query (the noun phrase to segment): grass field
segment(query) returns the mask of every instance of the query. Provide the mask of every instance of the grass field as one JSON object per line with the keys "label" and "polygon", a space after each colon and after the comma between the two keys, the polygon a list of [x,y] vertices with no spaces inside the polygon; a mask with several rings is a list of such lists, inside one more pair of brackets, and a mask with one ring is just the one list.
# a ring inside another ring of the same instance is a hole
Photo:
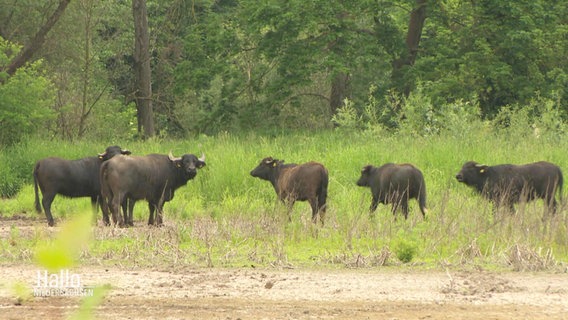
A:
{"label": "grass field", "polygon": [[[184,153],[205,154],[207,166],[200,170],[196,178],[177,191],[174,199],[165,205],[165,226],[158,228],[147,227],[148,210],[145,202],[139,202],[135,209],[136,228],[122,229],[98,226],[93,228],[93,241],[81,252],[81,259],[102,264],[116,263],[146,266],[186,264],[208,266],[236,266],[251,265],[357,267],[410,264],[428,267],[471,264],[518,270],[537,270],[554,268],[568,263],[568,209],[563,205],[557,216],[544,218],[542,200],[519,206],[515,215],[499,212],[494,216],[490,204],[454,178],[464,162],[474,160],[487,164],[512,163],[519,164],[545,160],[558,164],[564,170],[568,170],[568,140],[561,138],[544,138],[529,134],[519,138],[480,129],[474,133],[462,132],[457,136],[414,137],[407,135],[338,132],[298,133],[267,136],[222,134],[213,137],[201,136],[186,140],[155,140],[143,142],[124,141],[77,143],[32,140],[13,149],[2,151],[0,173],[18,170],[30,173],[27,183],[14,197],[0,200],[0,215],[4,224],[13,224],[8,235],[0,239],[3,248],[0,260],[4,262],[33,260],[33,247],[52,235],[47,226],[44,214],[38,215],[34,212],[31,172],[35,161],[48,155],[74,159],[102,152],[107,145],[116,144],[129,149],[135,155],[172,152],[177,156]],[[292,221],[288,223],[286,209],[278,201],[270,183],[249,176],[249,172],[267,155],[290,162],[320,161],[328,168],[330,176],[327,217],[323,227],[311,224],[309,203],[297,202],[293,210]],[[411,211],[407,222],[400,216],[395,221],[388,207],[381,205],[372,218],[368,213],[371,197],[369,189],[355,186],[361,169],[366,164],[380,165],[387,162],[411,162],[423,171],[427,187],[429,213],[424,221],[415,201],[410,201]],[[52,209],[57,222],[61,224],[80,212],[91,212],[89,199],[67,199],[57,196]],[[25,232],[15,221],[14,216],[36,219],[43,224]]]}

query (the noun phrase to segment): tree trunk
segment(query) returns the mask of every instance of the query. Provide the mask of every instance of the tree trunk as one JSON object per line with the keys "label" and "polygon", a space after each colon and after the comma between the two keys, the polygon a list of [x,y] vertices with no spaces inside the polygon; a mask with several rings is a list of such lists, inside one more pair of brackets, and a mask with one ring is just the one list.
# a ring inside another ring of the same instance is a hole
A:
{"label": "tree trunk", "polygon": [[348,88],[349,76],[344,73],[338,73],[332,80],[331,86],[330,103],[330,107],[331,115],[335,115],[338,108],[340,108],[343,104],[344,99],[348,96]]}
{"label": "tree trunk", "polygon": [[151,72],[149,42],[149,35],[147,15],[146,0],[133,0],[132,5],[135,29],[135,40],[134,67],[136,78],[136,87],[135,98],[137,111],[138,127],[138,132],[145,138],[153,137],[155,133],[154,125],[152,101]]}
{"label": "tree trunk", "polygon": [[[61,17],[70,1],[71,0],[61,0],[57,8],[54,12],[48,19],[46,22],[35,35],[33,39],[29,41],[19,53],[9,64],[5,69],[6,73],[10,76],[14,75],[17,70],[32,59],[33,55],[39,50],[45,41],[45,38],[47,34],[59,19]],[[5,79],[0,81],[1,84]]]}
{"label": "tree trunk", "polygon": [[91,48],[92,36],[91,32],[92,24],[92,3],[86,4],[85,21],[85,34],[84,57],[84,64],[83,68],[82,77],[83,86],[82,91],[81,114],[79,120],[78,137],[81,139],[86,130],[86,122],[88,115],[87,108],[88,110],[88,95],[91,73]]}
{"label": "tree trunk", "polygon": [[419,49],[419,45],[426,17],[426,12],[427,0],[416,0],[416,7],[411,11],[409,23],[406,40],[406,54],[401,56],[400,58],[393,61],[393,81],[400,83],[404,83],[402,86],[404,94],[408,96],[410,92],[410,84],[404,82],[403,68],[406,66],[412,66],[415,62]]}

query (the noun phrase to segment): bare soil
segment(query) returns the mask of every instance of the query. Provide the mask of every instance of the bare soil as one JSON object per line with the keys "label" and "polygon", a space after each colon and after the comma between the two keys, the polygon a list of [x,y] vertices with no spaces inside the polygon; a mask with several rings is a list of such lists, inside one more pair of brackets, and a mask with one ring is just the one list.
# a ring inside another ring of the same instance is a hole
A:
{"label": "bare soil", "polygon": [[[110,285],[111,289],[94,313],[99,319],[373,319],[377,318],[394,319],[568,319],[568,275],[547,273],[498,273],[479,271],[459,271],[453,272],[396,270],[389,268],[358,270],[322,270],[288,269],[284,270],[243,268],[233,269],[180,269],[172,271],[130,270],[117,267],[109,268],[84,266],[71,272],[80,275],[83,285]],[[20,265],[0,267],[0,279],[4,280],[0,288],[0,314],[2,319],[62,319],[76,311],[80,303],[80,297],[35,297],[18,304],[10,282],[18,281],[33,287],[37,280],[37,267]]]}
{"label": "bare soil", "polygon": [[[168,270],[161,266],[151,269],[117,266],[84,265],[70,271],[79,275],[83,286],[108,285],[110,289],[102,301],[93,311],[97,319],[378,319],[568,319],[568,274],[564,272],[492,272],[484,270],[420,270],[404,267],[382,267],[362,269],[334,269],[222,268],[206,268],[184,267]],[[37,282],[38,267],[28,264],[0,265],[0,319],[63,319],[75,313],[81,304],[81,297],[31,297],[18,300],[14,284],[19,283],[31,289]],[[38,222],[14,221],[22,232],[34,232],[24,227]],[[0,237],[9,237],[11,227],[3,224],[0,228]]]}

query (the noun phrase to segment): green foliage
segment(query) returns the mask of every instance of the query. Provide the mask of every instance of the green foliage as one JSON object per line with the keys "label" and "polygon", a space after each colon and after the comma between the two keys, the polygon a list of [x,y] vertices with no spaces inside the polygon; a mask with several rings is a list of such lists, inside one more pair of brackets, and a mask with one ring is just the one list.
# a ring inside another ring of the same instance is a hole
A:
{"label": "green foliage", "polygon": [[[335,96],[350,99],[366,130],[397,129],[422,136],[443,133],[455,134],[461,115],[493,119],[504,108],[530,105],[535,98],[553,100],[557,110],[566,110],[567,66],[565,60],[568,10],[562,1],[484,1],[480,2],[446,1],[427,2],[427,13],[415,63],[400,69],[395,67],[408,53],[406,41],[411,12],[416,0],[342,2],[310,1],[252,1],[248,0],[191,2],[167,0],[147,2],[152,39],[152,79],[155,122],[159,135],[179,138],[198,133],[215,134],[223,131],[236,132],[245,130],[268,131],[329,128],[334,124],[347,121],[349,114],[336,114]],[[130,103],[133,91],[131,6],[126,2],[71,2],[61,20],[50,32],[39,56],[42,64],[34,67],[36,71],[45,71],[57,92],[58,100],[34,105],[36,110],[51,110],[49,118],[34,112],[18,112],[10,126],[2,125],[8,140],[37,131],[19,125],[38,124],[42,134],[71,140],[78,138],[136,137],[135,105]],[[29,1],[14,3],[0,0],[0,6],[7,9],[0,14],[0,26],[12,43],[25,44],[45,20],[46,6]],[[2,88],[5,105],[26,97],[42,96],[42,89],[28,86],[32,96],[17,89]],[[345,87],[334,86],[339,75],[345,76]],[[10,58],[6,55],[0,59],[4,66]],[[368,99],[371,90],[375,101]],[[453,119],[456,127],[448,127]]]}
{"label": "green foliage", "polygon": [[17,282],[12,284],[11,289],[13,295],[15,296],[16,300],[16,305],[21,305],[33,298],[32,292],[29,287],[27,287],[25,283],[19,282]]}
{"label": "green foliage", "polygon": [[567,116],[561,111],[560,106],[553,100],[538,97],[538,98],[531,100],[529,104],[525,106],[521,106],[517,105],[504,107],[492,121],[495,128],[505,133],[514,139],[521,139],[529,137],[548,139],[554,141],[558,141],[566,133],[567,127],[563,119]]}
{"label": "green foliage", "polygon": [[363,129],[364,124],[362,120],[361,116],[359,116],[353,102],[346,98],[343,105],[338,109],[336,114],[332,118],[332,122],[338,126],[340,130],[359,130]]}
{"label": "green foliage", "polygon": [[[536,251],[540,248],[553,250],[555,260],[565,261],[568,255],[566,210],[561,210],[556,217],[543,218],[543,203],[539,200],[519,207],[515,215],[493,214],[489,203],[453,178],[465,160],[474,160],[488,164],[521,163],[546,160],[556,163],[562,168],[568,167],[565,133],[557,133],[557,139],[547,138],[548,134],[535,136],[532,129],[520,121],[512,123],[518,128],[510,132],[511,127],[494,129],[492,125],[484,122],[479,126],[469,126],[459,135],[446,134],[447,126],[440,126],[441,134],[424,136],[390,131],[358,130],[340,130],[300,133],[280,133],[270,136],[254,134],[234,135],[226,133],[213,136],[202,135],[182,140],[155,139],[143,142],[117,143],[132,150],[134,154],[166,153],[171,149],[175,155],[205,152],[207,166],[200,170],[196,178],[176,191],[175,198],[165,205],[165,226],[161,228],[147,228],[148,208],[144,201],[137,202],[134,213],[136,227],[119,231],[104,227],[94,227],[95,240],[82,249],[81,260],[102,263],[126,262],[135,266],[176,265],[227,266],[257,265],[262,266],[336,266],[361,267],[410,262],[418,265],[457,264],[476,264],[509,267],[503,258],[514,244]],[[322,162],[328,168],[330,176],[327,218],[323,227],[311,224],[309,204],[297,201],[292,211],[292,221],[288,222],[286,208],[277,200],[272,186],[267,182],[251,177],[249,173],[266,155],[297,163],[313,160]],[[411,162],[423,171],[428,191],[428,219],[423,219],[414,200],[410,201],[410,217],[406,221],[399,215],[395,222],[388,206],[380,205],[373,219],[369,217],[370,191],[355,185],[362,166],[369,164],[379,165],[388,162]],[[59,157],[75,158],[99,151],[101,146],[87,143],[32,141],[20,149],[23,158],[42,157],[57,146]],[[12,199],[1,200],[2,215],[21,215],[45,223],[45,217],[33,213],[33,189],[28,185]],[[38,240],[26,239],[27,234],[14,232],[0,243],[5,253],[0,255],[0,261],[27,261],[25,249]],[[58,197],[53,209],[55,218],[63,221],[72,220],[76,212],[90,212],[89,200]],[[50,250],[59,240],[49,241],[45,250],[66,257],[65,250]],[[451,107],[459,109],[472,106],[458,104]],[[454,114],[467,116],[467,112],[461,109]]]}
{"label": "green foliage", "polygon": [[[363,107],[357,108],[353,101],[346,99],[343,105],[331,119],[338,127],[338,131],[359,131],[364,130],[369,133],[380,134],[386,131],[397,132],[405,136],[430,136],[448,134],[458,137],[466,138],[468,133],[482,130],[485,126],[481,118],[479,105],[476,100],[465,102],[461,100],[436,106],[431,101],[428,95],[424,93],[425,89],[421,85],[407,98],[402,98],[392,91],[382,105],[374,96],[374,88],[370,87],[368,100]],[[555,113],[551,112],[550,118],[555,118]]]}
{"label": "green foliage", "polygon": [[[5,80],[4,84],[0,85],[0,147],[13,145],[17,143],[26,136],[35,133],[42,125],[53,117],[53,115],[48,106],[54,101],[54,95],[52,83],[39,72],[42,63],[38,62],[19,69],[17,73],[9,78],[4,74],[0,74]],[[0,37],[0,70],[8,63],[10,59],[18,53],[19,49],[17,46],[7,41]]]}
{"label": "green foliage", "polygon": [[418,246],[416,242],[405,238],[398,238],[395,242],[393,246],[394,251],[397,257],[400,261],[404,263],[408,263],[412,261],[415,257],[418,250]]}
{"label": "green foliage", "polygon": [[[5,83],[0,87],[0,197],[2,215],[28,214],[32,205],[31,171],[36,160],[50,155],[73,159],[94,154],[110,144],[121,144],[136,154],[206,152],[208,165],[166,205],[166,220],[176,225],[175,232],[165,228],[155,233],[155,239],[127,237],[96,241],[91,251],[101,247],[113,259],[121,259],[130,248],[140,250],[140,260],[150,263],[165,256],[143,253],[148,247],[165,246],[171,263],[241,264],[334,263],[360,266],[362,256],[369,258],[391,249],[402,261],[422,258],[454,261],[471,247],[482,246],[483,260],[499,264],[499,257],[518,241],[530,247],[554,248],[559,257],[568,257],[565,212],[545,226],[541,220],[540,204],[527,206],[514,217],[491,216],[489,206],[452,178],[466,159],[492,164],[550,160],[566,168],[566,112],[568,9],[563,1],[429,1],[425,26],[415,64],[407,67],[393,80],[393,63],[405,55],[409,14],[416,1],[369,1],[349,2],[248,0],[191,2],[169,0],[147,2],[154,48],[152,53],[154,104],[159,137],[143,143],[129,140],[136,132],[135,106],[129,102],[132,93],[131,8],[127,2],[71,2],[61,22],[51,31],[37,62],[30,64],[13,77],[0,74]],[[261,158],[270,155],[292,162],[315,160],[325,163],[330,172],[329,220],[323,229],[311,226],[305,203],[296,203],[290,225],[270,186],[248,174]],[[428,185],[430,213],[427,221],[412,213],[408,222],[395,222],[381,205],[374,221],[367,218],[369,193],[353,186],[362,165],[410,161],[423,170]],[[0,28],[12,38],[0,44],[0,66],[4,66],[30,37],[45,19],[45,3],[0,0]],[[331,115],[329,103],[331,82],[339,73],[347,76],[344,105]],[[89,207],[88,200],[58,198],[53,207],[57,217],[64,218]],[[138,204],[134,215],[139,222],[147,219],[147,206]],[[408,95],[400,94],[395,88],[411,88]],[[162,234],[171,235],[167,243],[159,242]],[[316,132],[333,124],[338,130]],[[290,128],[310,131],[288,134]],[[76,140],[82,124],[84,139]]]}
{"label": "green foliage", "polygon": [[489,1],[475,2],[441,1],[431,5],[430,17],[425,26],[426,37],[422,43],[421,57],[417,60],[413,77],[433,83],[428,94],[436,101],[469,100],[473,93],[479,102],[484,116],[495,116],[502,106],[518,104],[527,105],[537,92],[547,98],[560,97],[563,101],[566,94],[566,86],[559,90],[558,84],[565,83],[566,65],[562,60],[560,52],[566,52],[566,41],[557,41],[566,37],[566,6],[559,1]]}
{"label": "green foliage", "polygon": [[78,310],[67,319],[74,320],[80,320],[97,319],[95,316],[96,307],[103,303],[105,298],[107,294],[111,289],[109,285],[105,285],[101,286],[98,286],[93,289],[93,295],[83,298],[80,305]]}
{"label": "green foliage", "polygon": [[92,235],[90,232],[84,232],[91,227],[92,215],[86,212],[77,215],[63,224],[56,238],[53,242],[49,241],[40,245],[36,248],[35,255],[36,262],[41,266],[47,269],[50,273],[54,273],[62,269],[69,268],[75,265],[79,257],[81,252],[88,244]]}
{"label": "green foliage", "polygon": [[39,155],[43,154],[47,157],[52,150],[46,148],[40,143],[36,144],[33,142],[27,141],[8,147],[7,147],[0,152],[0,176],[4,178],[0,180],[0,197],[10,197],[15,195],[21,189],[24,184],[33,182],[32,174],[35,161],[39,160]]}

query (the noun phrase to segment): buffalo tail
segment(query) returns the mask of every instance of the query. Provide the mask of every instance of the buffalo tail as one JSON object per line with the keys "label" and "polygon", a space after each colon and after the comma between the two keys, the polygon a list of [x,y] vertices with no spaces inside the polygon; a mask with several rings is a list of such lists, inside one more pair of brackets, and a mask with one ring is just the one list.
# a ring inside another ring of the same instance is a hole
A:
{"label": "buffalo tail", "polygon": [[38,213],[40,213],[43,211],[42,210],[39,199],[38,188],[38,176],[37,178],[38,173],[37,173],[40,164],[39,163],[34,167],[33,174],[34,182],[35,202],[35,208]]}

